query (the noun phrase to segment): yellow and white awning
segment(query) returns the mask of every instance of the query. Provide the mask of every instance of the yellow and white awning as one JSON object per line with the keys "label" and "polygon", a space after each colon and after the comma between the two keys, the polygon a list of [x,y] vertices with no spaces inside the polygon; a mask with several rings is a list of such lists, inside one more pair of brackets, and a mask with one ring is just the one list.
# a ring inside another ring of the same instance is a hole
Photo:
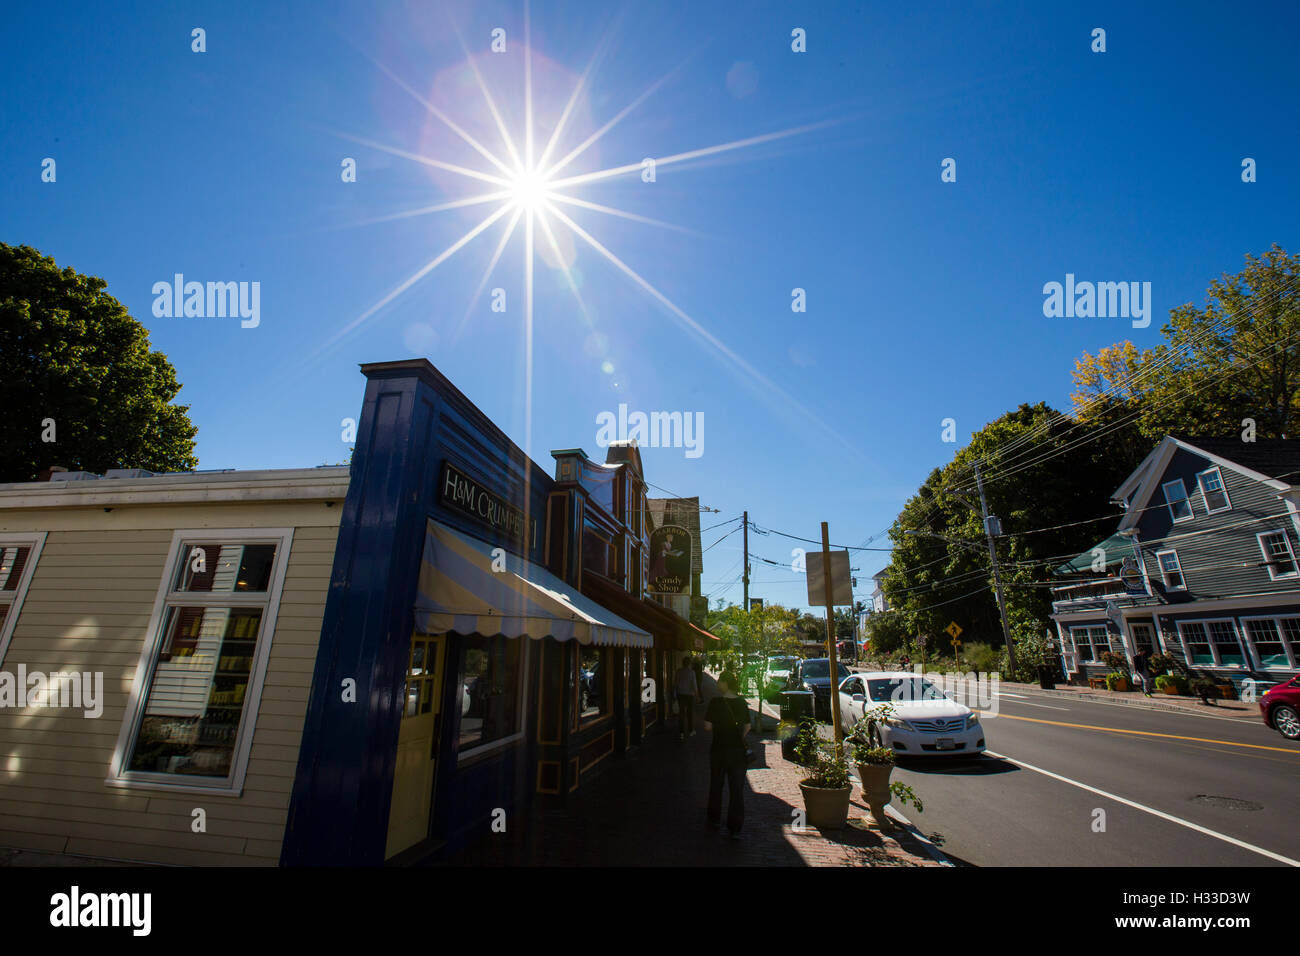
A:
{"label": "yellow and white awning", "polygon": [[416,628],[425,633],[452,632],[490,636],[552,638],[560,641],[575,640],[582,644],[652,648],[652,636],[592,601],[544,568],[429,519],[427,526],[415,613]]}

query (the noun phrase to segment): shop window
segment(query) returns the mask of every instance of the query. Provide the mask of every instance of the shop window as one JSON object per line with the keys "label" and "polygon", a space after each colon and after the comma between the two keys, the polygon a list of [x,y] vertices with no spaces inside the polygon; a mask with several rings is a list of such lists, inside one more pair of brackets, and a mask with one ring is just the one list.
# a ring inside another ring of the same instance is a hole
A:
{"label": "shop window", "polygon": [[[1279,628],[1279,621],[1270,618],[1248,619],[1242,621],[1247,639],[1260,666],[1265,668],[1276,667],[1288,668],[1295,666],[1287,652],[1287,645]],[[1300,632],[1293,625],[1292,636],[1300,636]],[[1300,623],[1300,619],[1291,618],[1282,620]]]}
{"label": "shop window", "polygon": [[583,530],[582,543],[583,569],[611,579],[615,577],[615,561],[613,555],[613,546],[611,538],[597,530],[591,522],[585,522]]}
{"label": "shop window", "polygon": [[1162,485],[1165,497],[1172,519],[1176,523],[1192,519],[1193,513],[1188,498],[1185,486],[1181,478]]}
{"label": "shop window", "polygon": [[610,713],[612,708],[613,678],[609,648],[579,647],[576,664],[575,682],[578,688],[577,711],[579,726],[598,719]]}
{"label": "shop window", "polygon": [[1102,653],[1109,649],[1109,639],[1106,627],[1074,627],[1069,630],[1080,662],[1088,662],[1093,663],[1100,662]]}
{"label": "shop window", "polygon": [[521,704],[523,653],[523,638],[487,637],[474,635],[463,638],[459,671],[460,711],[459,749],[462,756],[473,749],[504,741],[522,732]]}
{"label": "shop window", "polygon": [[117,780],[239,788],[251,741],[251,725],[258,708],[254,688],[259,688],[268,654],[292,532],[284,529],[271,538],[265,532],[241,541],[234,533],[177,532],[163,586],[161,614],[145,652],[145,680],[137,707],[128,717],[129,733],[115,763]]}
{"label": "shop window", "polygon": [[1180,621],[1177,625],[1184,646],[1187,663],[1196,666],[1244,666],[1244,659],[1233,622],[1229,620],[1212,620],[1208,621]]}
{"label": "shop window", "polygon": [[1279,619],[1283,637],[1285,641],[1287,650],[1291,655],[1290,668],[1300,667],[1300,617],[1287,617]]}
{"label": "shop window", "polygon": [[1221,511],[1230,510],[1231,506],[1223,481],[1220,470],[1216,467],[1200,473],[1197,477],[1203,495],[1208,515]]}
{"label": "shop window", "polygon": [[1280,531],[1266,532],[1256,535],[1270,575],[1270,579],[1297,577],[1297,566],[1287,532]]}
{"label": "shop window", "polygon": [[0,537],[0,664],[3,661],[25,597],[34,569],[45,539],[45,533]]}

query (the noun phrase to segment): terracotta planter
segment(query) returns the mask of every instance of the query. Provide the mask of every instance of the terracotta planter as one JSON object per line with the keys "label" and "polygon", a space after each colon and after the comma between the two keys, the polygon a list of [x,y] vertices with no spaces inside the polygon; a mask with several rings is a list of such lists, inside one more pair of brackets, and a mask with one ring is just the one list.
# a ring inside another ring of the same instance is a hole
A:
{"label": "terracotta planter", "polygon": [[843,829],[847,820],[850,803],[851,787],[829,789],[812,787],[799,783],[803,795],[808,825],[821,829]]}
{"label": "terracotta planter", "polygon": [[1177,696],[1179,692],[1176,686],[1170,685],[1165,685],[1157,689],[1161,692],[1168,695]]}
{"label": "terracotta planter", "polygon": [[893,768],[893,764],[858,764],[857,769],[862,785],[864,798],[871,810],[872,815],[877,824],[883,828],[887,828],[891,826],[884,807],[890,800],[890,778]]}
{"label": "terracotta planter", "polygon": [[1127,678],[1120,677],[1120,679],[1114,682],[1113,690],[1116,692],[1125,692],[1129,690],[1129,683]]}

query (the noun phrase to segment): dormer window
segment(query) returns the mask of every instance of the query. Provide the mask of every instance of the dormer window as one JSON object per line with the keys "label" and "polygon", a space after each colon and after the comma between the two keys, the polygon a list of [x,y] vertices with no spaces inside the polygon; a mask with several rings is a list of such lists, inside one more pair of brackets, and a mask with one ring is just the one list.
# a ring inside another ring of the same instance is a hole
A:
{"label": "dormer window", "polygon": [[1231,504],[1225,489],[1221,473],[1218,467],[1214,467],[1198,474],[1198,480],[1204,499],[1208,515],[1221,511],[1230,510]]}
{"label": "dormer window", "polygon": [[1164,483],[1162,486],[1172,520],[1176,523],[1192,519],[1194,515],[1191,508],[1184,483],[1180,478],[1176,480]]}

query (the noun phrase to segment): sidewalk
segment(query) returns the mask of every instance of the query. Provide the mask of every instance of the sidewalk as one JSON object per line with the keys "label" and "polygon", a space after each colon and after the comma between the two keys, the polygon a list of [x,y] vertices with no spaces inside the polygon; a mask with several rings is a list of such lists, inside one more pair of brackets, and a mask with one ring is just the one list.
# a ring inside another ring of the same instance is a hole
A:
{"label": "sidewalk", "polygon": [[674,733],[651,734],[640,747],[622,758],[608,757],[597,776],[571,795],[567,807],[534,808],[523,818],[510,820],[505,834],[487,834],[477,843],[434,865],[456,866],[938,866],[924,843],[902,825],[886,834],[866,822],[870,815],[855,785],[848,827],[841,831],[793,830],[793,809],[804,807],[798,784],[804,769],[782,757],[779,742],[771,731],[750,740],[757,758],[748,771],[742,840],[736,841],[706,828],[709,733],[702,731],[680,743]]}
{"label": "sidewalk", "polygon": [[1187,713],[1193,713],[1258,719],[1260,713],[1258,703],[1221,699],[1212,704],[1203,704],[1198,697],[1183,697],[1156,693],[1148,699],[1139,691],[1118,692],[1071,685],[1059,684],[1052,690],[1045,690],[1035,683],[1022,683],[1001,681],[998,688],[1013,693],[1024,693],[1044,697],[1069,697],[1106,703],[1143,707],[1148,709]]}

